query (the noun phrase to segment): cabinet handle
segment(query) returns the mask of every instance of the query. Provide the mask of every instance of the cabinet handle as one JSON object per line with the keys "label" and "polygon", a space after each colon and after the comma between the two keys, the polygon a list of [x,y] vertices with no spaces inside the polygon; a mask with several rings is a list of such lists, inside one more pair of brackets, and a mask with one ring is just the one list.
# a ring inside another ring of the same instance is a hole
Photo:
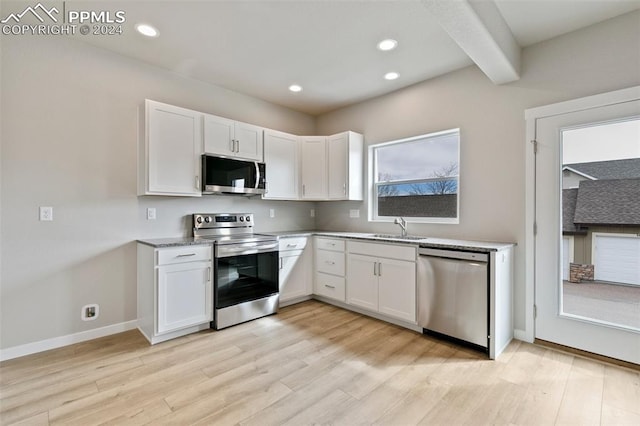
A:
{"label": "cabinet handle", "polygon": [[378,276],[382,276],[381,268],[381,264],[379,261],[378,263]]}
{"label": "cabinet handle", "polygon": [[377,274],[377,262],[374,262],[373,265],[373,273],[375,277]]}
{"label": "cabinet handle", "polygon": [[231,152],[235,152],[235,141],[236,140],[232,139],[230,141],[230,150]]}
{"label": "cabinet handle", "polygon": [[324,262],[330,265],[335,265],[335,262],[333,261],[327,261],[329,260],[326,261]]}
{"label": "cabinet handle", "polygon": [[211,267],[208,267],[207,270],[208,271],[207,274],[207,282],[210,282],[211,280]]}
{"label": "cabinet handle", "polygon": [[240,143],[240,141],[238,140],[236,140],[236,151],[234,152],[239,153],[240,151],[240,147],[239,149]]}
{"label": "cabinet handle", "polygon": [[297,247],[297,244],[287,244],[288,249],[289,248],[293,248]]}
{"label": "cabinet handle", "polygon": [[335,286],[330,285],[328,284],[324,284],[324,286],[328,288],[335,289]]}
{"label": "cabinet handle", "polygon": [[347,196],[346,195],[346,183],[343,183],[343,195]]}
{"label": "cabinet handle", "polygon": [[283,269],[283,257],[279,257],[279,269]]}
{"label": "cabinet handle", "polygon": [[199,176],[195,176],[195,183],[196,189],[200,189],[200,181]]}
{"label": "cabinet handle", "polygon": [[194,256],[197,254],[195,253],[191,253],[187,254],[182,254],[175,256],[178,257],[187,257]]}
{"label": "cabinet handle", "polygon": [[306,191],[305,190],[305,186],[303,183],[302,188],[302,195],[304,196]]}

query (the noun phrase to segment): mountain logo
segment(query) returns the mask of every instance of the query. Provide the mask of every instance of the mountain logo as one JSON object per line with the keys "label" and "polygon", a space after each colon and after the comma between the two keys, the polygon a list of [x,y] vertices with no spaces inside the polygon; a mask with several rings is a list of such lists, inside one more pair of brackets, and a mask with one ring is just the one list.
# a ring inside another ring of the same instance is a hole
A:
{"label": "mountain logo", "polygon": [[40,3],[33,7],[29,6],[20,13],[13,13],[9,14],[6,18],[0,21],[0,23],[5,24],[12,20],[16,23],[19,23],[22,18],[29,13],[36,17],[41,23],[45,22],[43,16],[48,16],[53,22],[57,23],[58,21],[56,17],[52,14],[58,14],[59,12],[57,8],[53,7],[49,10]]}

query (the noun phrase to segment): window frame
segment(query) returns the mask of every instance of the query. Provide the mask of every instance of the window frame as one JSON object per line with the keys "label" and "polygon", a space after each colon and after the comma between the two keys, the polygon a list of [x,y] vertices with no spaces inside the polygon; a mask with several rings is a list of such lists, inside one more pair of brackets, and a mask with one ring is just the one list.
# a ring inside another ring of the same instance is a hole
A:
{"label": "window frame", "polygon": [[[422,139],[429,139],[451,134],[458,134],[457,158],[458,170],[457,178],[456,207],[456,216],[452,218],[438,217],[403,217],[409,223],[459,224],[460,220],[460,204],[461,182],[460,152],[461,134],[460,128],[454,128],[420,135],[391,141],[368,145],[368,222],[393,222],[397,216],[380,216],[377,214],[378,210],[378,203],[377,190],[380,183],[376,181],[377,172],[376,167],[377,149],[389,146],[412,142]],[[402,183],[425,182],[425,179],[411,179],[407,180],[399,180],[393,182]],[[445,178],[433,178],[433,181],[442,180]]]}

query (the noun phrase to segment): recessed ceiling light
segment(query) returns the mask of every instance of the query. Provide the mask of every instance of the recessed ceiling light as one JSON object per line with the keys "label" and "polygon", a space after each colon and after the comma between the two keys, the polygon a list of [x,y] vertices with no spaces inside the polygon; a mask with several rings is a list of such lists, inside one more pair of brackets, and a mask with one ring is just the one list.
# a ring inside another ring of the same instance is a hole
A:
{"label": "recessed ceiling light", "polygon": [[293,92],[300,92],[302,91],[302,87],[300,85],[294,84],[290,86],[289,85],[289,90]]}
{"label": "recessed ceiling light", "polygon": [[384,78],[387,80],[394,80],[398,78],[399,77],[399,73],[395,72],[389,72],[384,75]]}
{"label": "recessed ceiling light", "polygon": [[379,42],[377,46],[379,50],[384,51],[389,51],[394,49],[397,47],[398,43],[396,40],[392,39],[386,39]]}
{"label": "recessed ceiling light", "polygon": [[148,37],[157,37],[159,34],[158,30],[152,26],[147,24],[137,24],[135,27],[138,32]]}

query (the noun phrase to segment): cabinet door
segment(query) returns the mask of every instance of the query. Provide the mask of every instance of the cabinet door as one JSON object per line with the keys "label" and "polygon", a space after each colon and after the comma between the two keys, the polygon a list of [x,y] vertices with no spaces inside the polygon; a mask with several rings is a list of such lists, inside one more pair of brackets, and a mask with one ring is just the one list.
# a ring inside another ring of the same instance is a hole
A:
{"label": "cabinet door", "polygon": [[243,158],[263,162],[263,128],[249,124],[236,121],[234,137],[236,143],[235,156]]}
{"label": "cabinet door", "polygon": [[285,302],[292,299],[308,295],[308,281],[305,276],[308,272],[308,265],[304,265],[305,258],[302,257],[303,250],[295,250],[281,253],[280,260],[279,283],[280,301]]}
{"label": "cabinet door", "polygon": [[201,113],[173,106],[146,100],[146,141],[147,175],[140,178],[148,181],[143,194],[158,195],[177,195],[200,196],[200,157],[202,150]]}
{"label": "cabinet door", "polygon": [[379,312],[412,323],[416,323],[416,264],[412,262],[387,259],[379,259],[380,264],[378,273],[379,293],[379,304],[378,308]]}
{"label": "cabinet door", "polygon": [[301,199],[327,199],[327,169],[326,146],[326,137],[303,137],[301,144],[302,192]]}
{"label": "cabinet door", "polygon": [[331,165],[328,169],[328,199],[341,200],[347,199],[348,181],[348,133],[342,133],[337,135],[332,136],[327,138],[328,152],[328,165]]}
{"label": "cabinet door", "polygon": [[379,297],[378,290],[378,278],[375,274],[377,269],[377,259],[366,256],[350,254],[348,257],[346,298],[347,303],[374,311],[378,311],[378,301]]}
{"label": "cabinet door", "polygon": [[157,292],[157,328],[156,335],[171,331],[212,321],[212,269],[211,262],[191,262],[158,267]]}
{"label": "cabinet door", "polygon": [[296,136],[280,132],[265,130],[264,137],[264,161],[266,166],[267,191],[262,198],[269,199],[285,199],[294,200],[298,198],[298,189],[299,185],[298,176],[298,141]]}
{"label": "cabinet door", "polygon": [[204,153],[228,156],[235,156],[234,127],[235,122],[225,118],[207,114],[204,114]]}

